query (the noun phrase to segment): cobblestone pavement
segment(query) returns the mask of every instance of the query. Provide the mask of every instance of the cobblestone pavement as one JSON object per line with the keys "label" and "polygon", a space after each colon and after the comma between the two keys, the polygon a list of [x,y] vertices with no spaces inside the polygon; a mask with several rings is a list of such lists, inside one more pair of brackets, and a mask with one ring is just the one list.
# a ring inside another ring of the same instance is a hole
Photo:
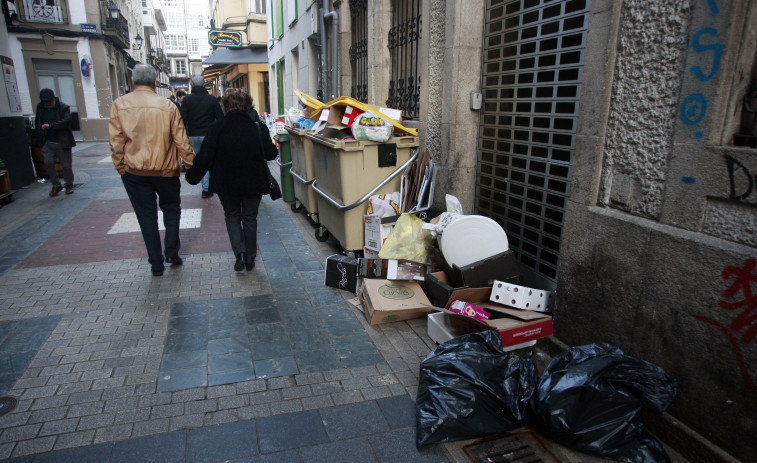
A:
{"label": "cobblestone pavement", "polygon": [[323,261],[339,249],[334,242],[319,243],[308,217],[291,211],[289,204],[264,198],[259,215],[259,257],[252,272],[235,272],[218,198],[200,199],[200,188],[182,182],[182,266],[167,267],[164,277],[152,277],[143,243],[121,181],[110,163],[108,144],[81,144],[74,153],[76,193],[48,198],[48,184],[35,183],[23,189],[0,212],[0,392],[18,399],[18,407],[0,418],[0,458],[18,462],[223,461],[389,461],[450,462],[450,455],[442,446],[414,449],[414,404],[419,363],[432,348],[423,319],[372,327],[347,300],[355,296],[323,286]]}

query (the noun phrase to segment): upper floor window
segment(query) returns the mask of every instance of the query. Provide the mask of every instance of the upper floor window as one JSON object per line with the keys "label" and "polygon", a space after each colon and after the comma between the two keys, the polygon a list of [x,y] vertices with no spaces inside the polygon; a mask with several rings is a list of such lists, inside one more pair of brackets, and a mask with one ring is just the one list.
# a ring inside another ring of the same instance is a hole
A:
{"label": "upper floor window", "polygon": [[167,15],[167,24],[169,28],[184,28],[184,17],[181,13],[175,12],[169,12]]}
{"label": "upper floor window", "polygon": [[165,36],[166,45],[166,49],[174,51],[184,51],[186,47],[185,42],[185,38],[183,35],[173,34],[169,34]]}
{"label": "upper floor window", "polygon": [[59,24],[65,24],[69,22],[67,15],[67,9],[63,0],[14,0],[16,1],[7,3],[11,13],[15,11],[21,21],[30,22],[48,23]]}
{"label": "upper floor window", "polygon": [[175,64],[176,75],[185,75],[186,73],[186,61],[182,60],[177,60],[176,59]]}
{"label": "upper floor window", "polygon": [[192,53],[198,53],[199,51],[199,38],[190,38],[188,39],[189,43],[189,52]]}
{"label": "upper floor window", "polygon": [[249,12],[255,14],[266,15],[266,0],[249,0]]}

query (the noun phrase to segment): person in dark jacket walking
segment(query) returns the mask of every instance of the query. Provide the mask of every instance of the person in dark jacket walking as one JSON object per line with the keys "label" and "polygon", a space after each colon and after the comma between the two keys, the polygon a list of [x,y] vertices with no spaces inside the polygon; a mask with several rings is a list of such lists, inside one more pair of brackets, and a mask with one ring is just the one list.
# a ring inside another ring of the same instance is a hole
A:
{"label": "person in dark jacket walking", "polygon": [[[192,87],[191,93],[183,98],[180,109],[188,137],[196,155],[199,151],[202,143],[208,129],[212,123],[223,118],[224,114],[222,109],[216,98],[209,94],[207,90],[204,86],[204,78],[200,75],[192,77],[191,82]],[[212,192],[209,191],[209,174],[202,179],[202,197],[207,198],[212,196]]]}
{"label": "person in dark jacket walking", "polygon": [[276,159],[277,150],[265,125],[253,123],[249,115],[252,100],[248,93],[241,89],[227,89],[223,99],[223,104],[227,111],[225,117],[210,126],[192,167],[186,171],[186,180],[191,184],[197,184],[206,173],[210,171],[209,191],[217,193],[224,211],[227,230],[236,261],[233,268],[237,271],[253,269],[257,251],[257,217],[259,205],[263,195],[269,194],[267,168],[267,160]]}
{"label": "person in dark jacket walking", "polygon": [[65,194],[72,194],[74,190],[74,176],[72,166],[72,149],[76,144],[71,128],[71,115],[69,106],[65,104],[55,97],[53,90],[46,88],[40,91],[40,102],[37,106],[36,111],[35,124],[38,142],[42,144],[42,153],[44,161],[45,169],[50,179],[52,186],[49,196],[54,197],[64,188],[61,184],[56,168],[56,158],[60,160],[63,171],[63,178],[65,185]]}

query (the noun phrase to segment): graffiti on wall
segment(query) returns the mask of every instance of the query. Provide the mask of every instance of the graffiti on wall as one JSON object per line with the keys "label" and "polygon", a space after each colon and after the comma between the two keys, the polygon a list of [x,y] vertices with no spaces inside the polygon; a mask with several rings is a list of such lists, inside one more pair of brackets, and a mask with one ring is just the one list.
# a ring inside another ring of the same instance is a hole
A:
{"label": "graffiti on wall", "polygon": [[[695,32],[691,41],[691,49],[697,53],[710,53],[712,61],[708,71],[699,66],[692,66],[689,70],[697,79],[701,83],[709,81],[718,74],[723,50],[721,45],[717,42],[718,30],[713,27],[703,27]],[[691,93],[683,99],[679,111],[680,117],[684,124],[691,126],[697,126],[705,117],[708,104],[707,99],[702,93]],[[711,18],[715,18],[719,11],[716,0],[704,0],[707,4]],[[702,130],[696,130],[693,135],[695,139],[701,139],[703,135]]]}
{"label": "graffiti on wall", "polygon": [[753,395],[757,398],[757,386],[749,374],[749,369],[741,347],[752,342],[757,334],[757,292],[752,291],[753,285],[757,291],[757,275],[755,271],[756,263],[754,259],[748,259],[741,267],[735,266],[726,267],[721,274],[722,278],[731,285],[724,290],[719,307],[735,315],[728,326],[708,317],[696,316],[696,320],[712,325],[720,331],[730,343],[735,355],[740,373]]}
{"label": "graffiti on wall", "polygon": [[[730,183],[730,190],[729,199],[734,200],[743,200],[749,197],[752,193],[757,182],[757,173],[752,174],[745,165],[736,159],[729,155],[725,155],[725,157]],[[746,180],[738,183],[744,183],[743,187],[737,187],[737,177]]]}

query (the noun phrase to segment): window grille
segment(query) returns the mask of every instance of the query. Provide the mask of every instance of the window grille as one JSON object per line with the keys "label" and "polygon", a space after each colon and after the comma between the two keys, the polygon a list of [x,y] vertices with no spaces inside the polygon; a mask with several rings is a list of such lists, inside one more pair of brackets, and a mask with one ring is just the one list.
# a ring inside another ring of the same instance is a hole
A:
{"label": "window grille", "polygon": [[367,45],[367,0],[349,0],[352,30],[352,43],[349,50],[349,55],[352,68],[352,79],[351,97],[367,104],[367,70],[368,66]]}
{"label": "window grille", "polygon": [[33,22],[57,24],[64,24],[68,23],[68,18],[66,15],[67,9],[62,0],[23,0],[21,11],[18,11],[19,18],[28,22]]}
{"label": "window grille", "polygon": [[402,110],[404,119],[417,119],[419,111],[420,89],[421,83],[418,64],[419,44],[422,30],[421,11],[421,0],[392,0],[392,26],[389,32],[388,47],[390,51],[392,67],[389,85],[389,97],[386,102],[388,107]]}
{"label": "window grille", "polygon": [[493,218],[505,228],[510,246],[516,253],[521,264],[547,280],[556,281],[565,208],[569,197],[583,68],[589,5],[589,0],[487,0],[485,22],[482,79],[483,106],[480,116],[476,195],[476,213]]}

